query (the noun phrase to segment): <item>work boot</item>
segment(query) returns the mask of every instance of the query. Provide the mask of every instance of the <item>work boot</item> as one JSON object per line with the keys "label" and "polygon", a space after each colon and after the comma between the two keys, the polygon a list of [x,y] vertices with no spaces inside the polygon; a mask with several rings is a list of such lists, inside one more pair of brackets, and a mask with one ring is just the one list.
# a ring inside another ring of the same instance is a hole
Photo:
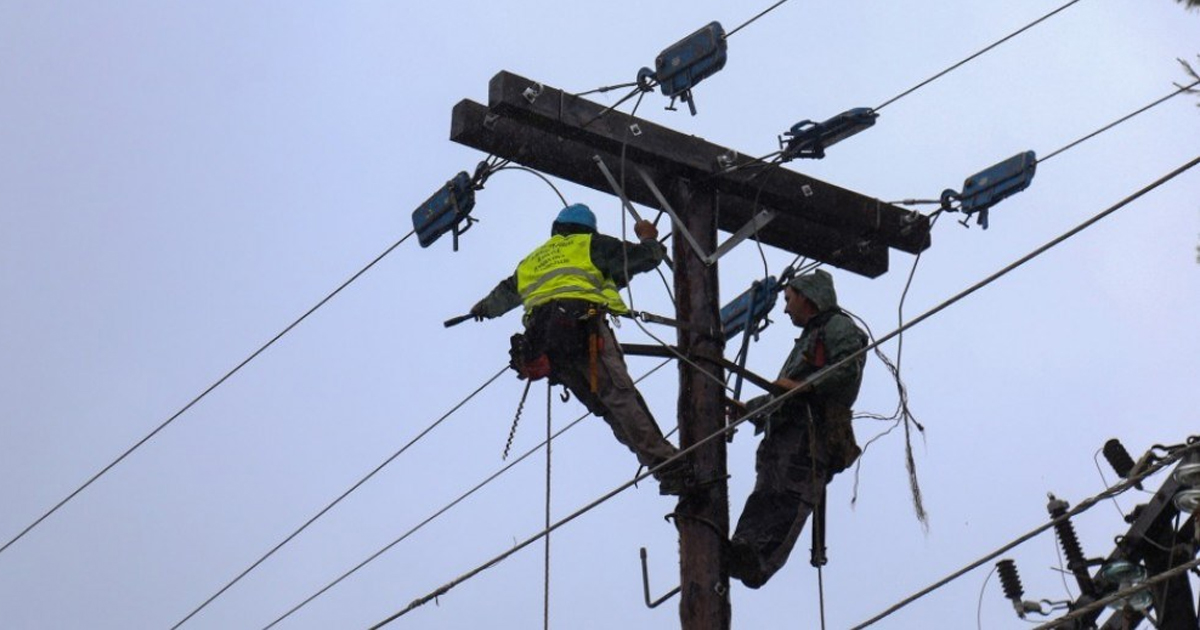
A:
{"label": "work boot", "polygon": [[730,577],[738,579],[747,587],[753,589],[758,589],[767,581],[757,554],[749,543],[743,539],[736,536],[728,543],[728,568]]}

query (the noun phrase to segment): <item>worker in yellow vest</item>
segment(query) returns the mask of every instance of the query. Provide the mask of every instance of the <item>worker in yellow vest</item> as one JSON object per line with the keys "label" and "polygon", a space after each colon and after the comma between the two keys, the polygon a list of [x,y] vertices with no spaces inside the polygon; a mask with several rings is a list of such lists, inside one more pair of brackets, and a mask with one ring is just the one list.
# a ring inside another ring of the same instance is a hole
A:
{"label": "worker in yellow vest", "polygon": [[[633,228],[640,241],[637,245],[597,233],[595,216],[587,206],[575,203],[561,210],[552,226],[551,238],[523,259],[512,276],[505,279],[470,310],[477,320],[500,316],[523,304],[525,334],[514,335],[513,366],[524,379],[548,378],[567,387],[593,414],[603,417],[619,441],[633,451],[642,465],[653,468],[675,456],[679,450],[666,440],[629,375],[621,350],[605,317],[629,313],[617,290],[634,274],[654,269],[665,257],[665,247],[657,241],[658,231],[650,221],[638,221]],[[655,472],[662,494],[681,494],[693,485],[690,466],[678,460]]]}

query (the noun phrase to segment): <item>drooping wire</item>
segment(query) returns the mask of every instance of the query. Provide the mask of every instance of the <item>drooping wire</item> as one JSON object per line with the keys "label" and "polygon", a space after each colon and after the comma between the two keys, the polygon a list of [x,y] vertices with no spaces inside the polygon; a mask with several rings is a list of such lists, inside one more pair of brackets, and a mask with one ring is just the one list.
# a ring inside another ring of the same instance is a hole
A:
{"label": "drooping wire", "polygon": [[[862,455],[877,440],[889,434],[902,423],[905,427],[905,447],[906,469],[908,473],[913,504],[918,520],[924,528],[928,527],[927,513],[923,505],[921,492],[915,466],[915,459],[912,453],[910,423],[924,436],[924,428],[911,412],[908,402],[908,391],[901,374],[903,343],[903,333],[897,335],[897,357],[894,364],[877,346],[875,353],[891,374],[896,384],[898,399],[897,407],[891,416],[885,417],[874,414],[859,414],[855,416],[894,422],[892,427],[877,435],[866,442],[862,449]],[[904,323],[903,312],[904,306],[923,252],[919,252],[915,257],[899,301],[897,312],[897,324],[902,328]],[[855,466],[854,481],[851,504],[856,502],[863,458],[860,454]],[[846,311],[864,327],[869,337],[874,341],[874,336],[868,324],[862,318],[851,312]],[[931,221],[930,229],[936,224],[937,215]]]}
{"label": "drooping wire", "polygon": [[[415,600],[406,607],[373,626],[370,630],[375,630],[448,592],[455,587],[494,566],[550,533],[597,507],[638,482],[716,439],[722,438],[742,424],[756,417],[773,412],[793,396],[893,338],[962,300],[1128,204],[1169,181],[1200,163],[1199,156],[1070,230],[950,298],[876,341],[804,379],[798,387],[774,398],[769,402],[687,447],[681,449],[673,456],[556,522],[548,528],[422,597]],[[1047,525],[1003,548],[993,555],[859,626],[855,630],[871,624],[954,579],[1050,527],[1060,519],[1054,519]],[[1200,448],[1200,440],[1189,440],[1188,445],[1177,449],[1136,480],[1161,469],[1165,462],[1173,461],[1184,454]],[[1102,496],[1082,502],[1060,518],[1066,518],[1089,508]],[[1127,490],[1135,480],[1131,479],[1117,486],[1120,491]]]}
{"label": "drooping wire", "polygon": [[248,364],[365,273],[417,232],[414,229],[387,248],[380,254],[303,314],[204,390],[176,412],[143,437],[60,501],[0,547],[1,554],[52,515],[155,436]]}
{"label": "drooping wire", "polygon": [[1066,568],[1066,564],[1064,560],[1061,547],[1056,542],[1054,538],[1051,538],[1051,542],[1056,552],[1059,564],[1059,574],[1067,596],[1071,600],[1076,599],[1065,577],[1070,573]]}
{"label": "drooping wire", "polygon": [[[1102,481],[1102,483],[1106,488],[1109,484],[1102,468],[1099,463],[1098,458],[1104,447],[1096,450],[1093,456],[1093,461]],[[1118,501],[1114,498],[1112,503],[1124,521],[1126,516]]]}
{"label": "drooping wire", "polygon": [[825,597],[823,575],[823,566],[817,565],[818,583],[819,609],[821,630],[826,630],[825,602]]}
{"label": "drooping wire", "polygon": [[[689,365],[698,371],[705,377],[726,389],[732,391],[723,380],[719,379],[709,371],[697,364],[674,347],[662,340],[652,332],[637,318],[633,318],[633,322],[646,335],[673,354],[677,359]],[[625,289],[630,310],[636,310],[629,270],[628,250],[622,247],[624,281],[626,282]],[[619,172],[620,178],[618,182],[623,191],[619,196],[624,197],[625,179],[625,157],[629,130],[628,126],[623,137],[620,158]],[[628,213],[623,206],[621,213],[621,233],[623,242],[628,232],[626,217]],[[629,116],[633,119],[642,100],[640,96]],[[659,217],[664,213],[660,209]],[[675,296],[670,296],[673,303]],[[665,275],[663,280],[666,285]],[[622,198],[622,204],[626,200]]]}
{"label": "drooping wire", "polygon": [[395,452],[305,522],[298,528],[245,569],[178,622],[172,626],[170,630],[176,630],[235,585],[264,562],[378,473],[437,427],[454,413],[495,381],[508,369],[507,364],[488,380]]}
{"label": "drooping wire", "polygon": [[[1156,462],[1145,471],[1128,479],[1117,485],[1082,501],[1065,513],[1022,535],[976,561],[912,595],[872,618],[855,626],[850,630],[860,630],[876,623],[912,603],[940,588],[1025,542],[1050,529],[1056,524],[1067,520],[1082,513],[1111,496],[1115,496],[1127,491],[1140,481],[1162,470],[1188,453],[1200,449],[1200,440],[1179,449],[1165,458]],[[1047,628],[1058,627],[1058,622],[1041,627]],[[1064,616],[1060,621],[1067,620]],[[1079,613],[1081,609],[1073,612]]]}
{"label": "drooping wire", "polygon": [[[907,388],[904,383],[901,375],[904,339],[902,334],[897,336],[897,350],[894,374],[897,383],[899,403],[898,413],[904,425],[905,433],[905,459],[913,505],[919,522],[928,529],[928,516],[923,504],[911,441],[911,426],[915,425],[924,437],[924,428],[915,418],[909,408]],[[903,309],[923,252],[917,253],[905,285],[897,310],[898,325],[902,326],[904,322]],[[930,230],[932,230],[937,220],[936,216],[930,221]]]}
{"label": "drooping wire", "polygon": [[[897,407],[890,417],[869,413],[857,413],[854,418],[864,418],[893,423],[891,427],[873,437],[864,444],[860,456],[856,461],[851,506],[857,501],[861,467],[865,455],[875,442],[888,435],[901,425],[905,426],[905,459],[914,511],[923,528],[928,529],[928,514],[924,507],[911,444],[910,422],[923,436],[924,428],[911,412],[908,406],[908,396],[907,387],[902,378],[898,361],[894,363],[876,344],[874,351],[877,358],[882,362],[896,384],[898,399]],[[875,337],[867,322],[856,314],[843,308],[843,311],[856,320],[865,330],[870,340],[874,343]],[[902,333],[896,337],[902,339]],[[899,324],[903,326],[902,317]]]}
{"label": "drooping wire", "polygon": [[[547,441],[533,447],[428,517],[314,593],[262,628],[262,630],[269,630],[295,613],[361,569],[441,516],[445,513],[525,460],[551,442]],[[587,412],[553,434],[551,440],[556,439],[592,415]],[[635,384],[647,378],[669,363],[669,359],[663,361],[635,380]]]}
{"label": "drooping wire", "polygon": [[1072,0],[1054,10],[973,54],[899,94],[889,99],[873,109],[877,112],[887,106],[903,98],[973,60],[1062,11],[1075,4],[1081,0]]}
{"label": "drooping wire", "polygon": [[540,178],[553,189],[562,202],[564,207],[568,205],[568,203],[565,197],[557,187],[543,174],[535,170],[522,166],[514,166],[505,164],[505,165],[495,168],[493,172],[496,172],[504,170],[517,170],[530,173]]}
{"label": "drooping wire", "polygon": [[992,576],[996,571],[998,565],[994,565],[987,575],[981,587],[977,605],[977,630],[982,630],[982,609],[986,587]]}
{"label": "drooping wire", "polygon": [[[626,155],[630,128],[626,125],[622,137],[619,166],[619,181],[620,185],[623,191],[626,185]],[[627,295],[630,299],[630,308],[633,309],[631,281],[628,266],[628,251],[623,247],[622,252]],[[655,270],[666,288],[667,294],[671,302],[675,302],[669,283],[660,265],[656,265]],[[627,238],[627,224],[625,207],[620,210],[622,242]],[[636,113],[642,102],[645,93],[643,91],[638,97],[629,115],[632,120],[636,117]],[[656,226],[664,213],[661,209],[653,222]]]}
{"label": "drooping wire", "polygon": [[[547,379],[546,412],[546,437],[545,446],[546,450],[545,499],[545,527],[549,529],[551,522],[551,448],[553,435],[552,430],[551,410],[552,406],[552,385]],[[544,630],[549,630],[550,598],[550,536],[547,535],[544,542],[544,604],[543,608]]]}

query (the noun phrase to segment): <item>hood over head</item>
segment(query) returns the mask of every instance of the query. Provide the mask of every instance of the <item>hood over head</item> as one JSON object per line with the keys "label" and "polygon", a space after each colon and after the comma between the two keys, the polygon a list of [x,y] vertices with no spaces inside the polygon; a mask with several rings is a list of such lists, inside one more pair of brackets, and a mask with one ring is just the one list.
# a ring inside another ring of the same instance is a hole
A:
{"label": "hood over head", "polygon": [[788,286],[799,293],[812,302],[817,308],[819,313],[838,307],[836,292],[831,274],[821,269],[817,269],[812,272],[797,277],[788,282]]}

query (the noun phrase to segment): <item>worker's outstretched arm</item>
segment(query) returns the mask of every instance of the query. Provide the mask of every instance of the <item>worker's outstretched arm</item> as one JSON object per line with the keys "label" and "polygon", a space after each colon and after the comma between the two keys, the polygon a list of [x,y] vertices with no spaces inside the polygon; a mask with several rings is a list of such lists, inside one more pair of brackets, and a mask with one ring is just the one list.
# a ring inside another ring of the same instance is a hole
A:
{"label": "worker's outstretched arm", "polygon": [[521,299],[517,289],[516,277],[513,275],[500,282],[489,294],[473,306],[470,312],[478,320],[498,317],[521,305]]}
{"label": "worker's outstretched arm", "polygon": [[639,221],[633,228],[641,242],[637,243],[625,242],[599,233],[592,239],[592,256],[593,262],[601,272],[610,277],[620,286],[628,284],[627,270],[630,277],[636,274],[652,270],[662,262],[666,253],[665,247],[657,241],[657,229],[648,221]]}

